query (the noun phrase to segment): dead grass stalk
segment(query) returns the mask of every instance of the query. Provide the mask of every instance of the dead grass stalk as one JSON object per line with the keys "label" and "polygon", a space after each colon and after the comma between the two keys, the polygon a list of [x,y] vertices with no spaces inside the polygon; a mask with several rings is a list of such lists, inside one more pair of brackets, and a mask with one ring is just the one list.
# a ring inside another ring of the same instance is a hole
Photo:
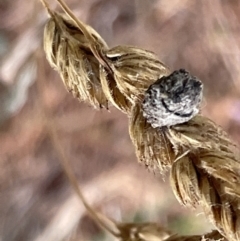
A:
{"label": "dead grass stalk", "polygon": [[[237,149],[224,131],[213,122],[207,118],[198,114],[189,120],[181,124],[152,127],[150,119],[144,117],[143,102],[146,90],[156,83],[161,87],[161,77],[170,75],[170,70],[162,63],[158,59],[154,53],[134,47],[124,46],[118,46],[110,49],[101,37],[91,28],[78,20],[62,0],[56,0],[68,16],[47,9],[51,16],[44,30],[44,49],[49,62],[59,73],[68,90],[76,97],[88,102],[94,106],[107,106],[108,101],[125,113],[129,116],[129,130],[139,161],[155,172],[163,172],[169,168],[171,172],[171,184],[175,195],[180,203],[194,207],[201,205],[204,209],[205,214],[213,223],[218,230],[204,236],[180,237],[167,235],[163,237],[159,234],[166,232],[158,229],[155,224],[139,226],[135,224],[129,224],[117,225],[120,234],[114,234],[124,240],[227,240],[236,241],[240,240],[240,215],[239,211],[240,199],[240,182],[239,163],[240,157]],[[178,103],[174,96],[159,96],[162,104],[171,115],[177,115],[181,117],[187,116],[171,110],[171,103]],[[60,147],[56,147],[62,158],[64,168],[70,178],[69,169]],[[72,176],[70,179],[82,201],[85,202],[83,196],[79,192],[78,185]],[[56,146],[56,134],[52,133],[52,139]],[[166,98],[170,98],[170,107],[165,103]],[[154,106],[153,111],[158,111],[158,107]],[[86,203],[85,204],[88,210],[92,212]],[[52,131],[53,125],[48,129]],[[185,91],[183,87],[181,94]]]}

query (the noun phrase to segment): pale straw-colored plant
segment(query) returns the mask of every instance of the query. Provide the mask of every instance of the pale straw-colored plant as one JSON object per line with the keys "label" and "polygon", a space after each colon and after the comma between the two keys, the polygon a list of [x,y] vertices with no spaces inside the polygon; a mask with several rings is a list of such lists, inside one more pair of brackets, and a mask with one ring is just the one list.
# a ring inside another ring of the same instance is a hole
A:
{"label": "pale straw-colored plant", "polygon": [[[50,17],[45,27],[44,36],[44,49],[48,60],[52,67],[57,70],[67,88],[74,96],[91,104],[96,107],[107,106],[109,102],[128,115],[130,136],[134,145],[139,162],[155,172],[163,172],[170,169],[171,186],[176,197],[181,204],[195,208],[198,204],[203,207],[205,214],[217,229],[211,233],[204,235],[183,237],[177,236],[153,223],[149,224],[120,224],[108,220],[108,218],[98,214],[92,215],[94,219],[105,227],[109,225],[116,231],[109,231],[121,240],[146,240],[172,241],[219,240],[240,241],[240,235],[240,178],[240,156],[238,150],[223,130],[212,121],[198,113],[202,94],[202,82],[183,69],[172,73],[164,64],[160,62],[154,53],[136,47],[124,46],[118,46],[110,49],[101,37],[90,27],[78,20],[62,0],[57,0],[66,15],[51,10],[46,2],[42,0],[49,13]],[[87,205],[76,183],[75,184],[76,190],[90,213],[95,213]]]}

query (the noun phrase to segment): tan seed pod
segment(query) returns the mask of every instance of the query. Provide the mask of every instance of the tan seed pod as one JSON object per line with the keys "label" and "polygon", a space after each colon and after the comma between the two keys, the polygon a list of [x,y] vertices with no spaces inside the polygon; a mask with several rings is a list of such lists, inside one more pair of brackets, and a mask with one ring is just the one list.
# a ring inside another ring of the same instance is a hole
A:
{"label": "tan seed pod", "polygon": [[[171,176],[172,183],[172,187],[174,191],[174,193],[179,202],[185,205],[189,205],[195,208],[199,205],[200,195],[198,185],[199,185],[198,180],[197,174],[194,166],[191,160],[186,156],[183,157],[179,159],[181,160],[177,160],[177,164],[172,166],[171,170],[172,178]],[[181,180],[180,182],[176,182],[176,180]]]}
{"label": "tan seed pod", "polygon": [[237,156],[239,152],[236,146],[229,138],[227,134],[218,126],[214,122],[209,119],[201,115],[197,115],[189,121],[185,123],[173,126],[169,128],[168,137],[171,141],[174,146],[178,149],[184,148],[185,150],[190,148],[192,150],[198,150],[199,148],[203,149],[210,149],[221,150],[229,152],[229,154],[234,155],[235,152]]}
{"label": "tan seed pod", "polygon": [[240,180],[239,163],[240,157],[239,152],[234,144],[230,140],[225,132],[208,118],[198,115],[186,123],[174,126],[166,131],[166,136],[173,145],[176,155],[181,157],[173,162],[171,173],[171,184],[176,197],[179,201],[185,205],[189,205],[195,207],[198,203],[203,207],[206,214],[222,234],[229,240],[235,241],[240,239],[240,215],[239,211],[240,201]]}
{"label": "tan seed pod", "polygon": [[[165,237],[160,236],[166,231],[157,228],[155,224],[139,226],[135,224],[118,225],[120,233],[111,232],[116,236],[126,241],[131,240],[135,241],[139,240],[169,240],[204,240],[219,239],[225,240],[221,235],[232,241],[240,241],[240,214],[239,210],[240,204],[240,178],[239,165],[240,155],[235,151],[236,147],[231,142],[223,131],[207,118],[198,115],[184,123],[175,122],[168,126],[162,125],[156,126],[153,122],[155,130],[144,117],[143,102],[145,92],[151,84],[163,76],[169,74],[169,70],[159,61],[153,53],[132,47],[119,46],[109,50],[103,40],[92,30],[82,23],[79,25],[69,19],[54,12],[45,29],[45,50],[49,61],[60,73],[67,88],[80,98],[88,101],[95,106],[105,103],[107,97],[116,106],[127,113],[130,117],[130,136],[135,146],[138,160],[154,171],[163,171],[171,166],[171,182],[174,193],[180,202],[185,205],[190,205],[194,207],[199,204],[203,207],[206,215],[211,219],[218,230],[204,236],[179,237],[175,236]],[[172,105],[171,101],[166,105],[167,109],[172,111]],[[182,117],[182,109],[180,113],[176,112],[178,116]],[[103,92],[100,84],[99,77],[100,76]],[[80,25],[85,28],[80,31]],[[91,73],[96,77],[91,79]],[[92,44],[88,41],[95,43],[96,40],[97,45]],[[99,76],[99,62],[101,64]]]}
{"label": "tan seed pod", "polygon": [[[61,14],[53,13],[53,16],[48,21],[44,30],[44,49],[49,62],[54,69],[58,71],[68,91],[81,100],[88,102],[96,108],[104,106],[107,108],[107,100],[102,90],[99,78],[99,62],[94,56],[90,48],[88,40],[82,32],[77,26],[68,16]],[[101,48],[106,50],[107,46],[103,39],[99,36],[97,32],[90,27],[82,23]]]}
{"label": "tan seed pod", "polygon": [[237,163],[228,157],[224,155],[224,152],[210,151],[203,150],[197,154],[190,153],[182,158],[173,163],[171,171],[171,185],[174,193],[180,203],[194,207],[201,205],[206,215],[213,223],[217,227],[219,232],[229,240],[233,240],[234,241],[239,240],[240,236],[239,215],[240,186],[239,163]]}
{"label": "tan seed pod", "polygon": [[117,108],[123,112],[127,114],[130,114],[131,110],[131,104],[129,100],[122,94],[118,88],[115,80],[113,74],[109,73],[103,66],[100,66],[100,77],[103,91],[108,100]]}
{"label": "tan seed pod", "polygon": [[[129,106],[126,107],[125,110],[129,108],[138,98],[142,98],[142,96],[149,86],[151,84],[164,75],[168,75],[170,71],[164,64],[160,62],[155,54],[149,51],[144,50],[139,48],[128,46],[117,46],[110,49],[105,52],[105,60],[110,68],[114,79],[116,83],[116,86],[123,95],[125,99],[129,100],[130,102]],[[101,78],[102,85],[105,86],[104,91],[105,95],[109,98],[113,95],[113,91],[110,87],[109,80],[107,77],[107,74],[102,73]],[[114,105],[120,109],[122,109],[122,104],[115,101]]]}
{"label": "tan seed pod", "polygon": [[163,172],[167,167],[171,168],[171,185],[175,195],[180,203],[194,207],[201,205],[206,215],[213,223],[221,234],[229,240],[236,241],[240,240],[240,214],[239,210],[240,202],[240,178],[239,163],[240,157],[238,149],[230,140],[225,132],[213,122],[207,118],[200,115],[197,115],[187,122],[169,127],[166,126],[154,128],[147,122],[143,115],[143,110],[140,101],[132,108],[132,115],[130,119],[130,136],[135,146],[138,159],[152,170]]}
{"label": "tan seed pod", "polygon": [[144,164],[148,168],[156,172],[162,172],[171,166],[175,158],[175,154],[173,150],[172,151],[172,146],[165,134],[167,127],[156,128],[156,129],[151,126],[143,116],[143,111],[141,108],[141,103],[137,103],[137,104],[133,106],[131,115],[129,123],[129,131],[131,139],[135,147],[136,152],[139,162]]}

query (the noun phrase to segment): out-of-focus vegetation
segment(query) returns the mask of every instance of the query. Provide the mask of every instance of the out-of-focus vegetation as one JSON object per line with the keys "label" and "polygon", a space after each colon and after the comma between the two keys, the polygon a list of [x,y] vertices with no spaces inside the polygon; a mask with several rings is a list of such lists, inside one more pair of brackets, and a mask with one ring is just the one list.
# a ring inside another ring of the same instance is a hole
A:
{"label": "out-of-focus vegetation", "polygon": [[[44,124],[43,109],[50,113],[59,137],[59,142],[69,159],[84,193],[89,202],[99,211],[118,221],[155,221],[181,234],[198,234],[208,231],[211,227],[199,210],[191,211],[180,206],[175,199],[169,186],[167,174],[163,182],[161,175],[149,173],[137,163],[133,147],[128,135],[127,118],[114,108],[110,108],[110,113],[106,111],[97,111],[73,98],[65,89],[57,73],[49,67],[42,50],[42,37],[44,24],[47,19],[47,15],[39,1],[0,0],[0,129],[0,241],[18,241],[96,240],[109,240],[113,238],[105,234],[90,220],[63,173],[54,145],[50,140]],[[205,100],[201,111],[224,128],[239,145],[240,141],[240,70],[239,66],[240,56],[240,2],[236,0],[201,0],[197,1],[185,0],[65,0],[77,16],[97,30],[110,46],[125,44],[138,46],[156,52],[160,59],[172,69],[185,68],[202,80],[204,85]],[[54,9],[57,5],[54,0],[49,1]]]}

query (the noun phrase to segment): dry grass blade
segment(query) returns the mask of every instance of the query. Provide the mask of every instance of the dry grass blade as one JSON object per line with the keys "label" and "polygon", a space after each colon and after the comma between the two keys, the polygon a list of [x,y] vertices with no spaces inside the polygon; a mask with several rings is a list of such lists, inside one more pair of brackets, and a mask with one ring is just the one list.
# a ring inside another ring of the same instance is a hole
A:
{"label": "dry grass blade", "polygon": [[95,57],[99,62],[102,66],[106,67],[110,72],[111,70],[108,65],[109,64],[105,61],[105,57],[103,53],[104,51],[104,49],[102,47],[101,43],[99,43],[98,39],[97,39],[90,33],[86,27],[86,25],[77,19],[77,18],[73,13],[68,7],[63,0],[56,0],[59,4],[63,10],[67,15],[82,32],[86,39],[92,52]]}

